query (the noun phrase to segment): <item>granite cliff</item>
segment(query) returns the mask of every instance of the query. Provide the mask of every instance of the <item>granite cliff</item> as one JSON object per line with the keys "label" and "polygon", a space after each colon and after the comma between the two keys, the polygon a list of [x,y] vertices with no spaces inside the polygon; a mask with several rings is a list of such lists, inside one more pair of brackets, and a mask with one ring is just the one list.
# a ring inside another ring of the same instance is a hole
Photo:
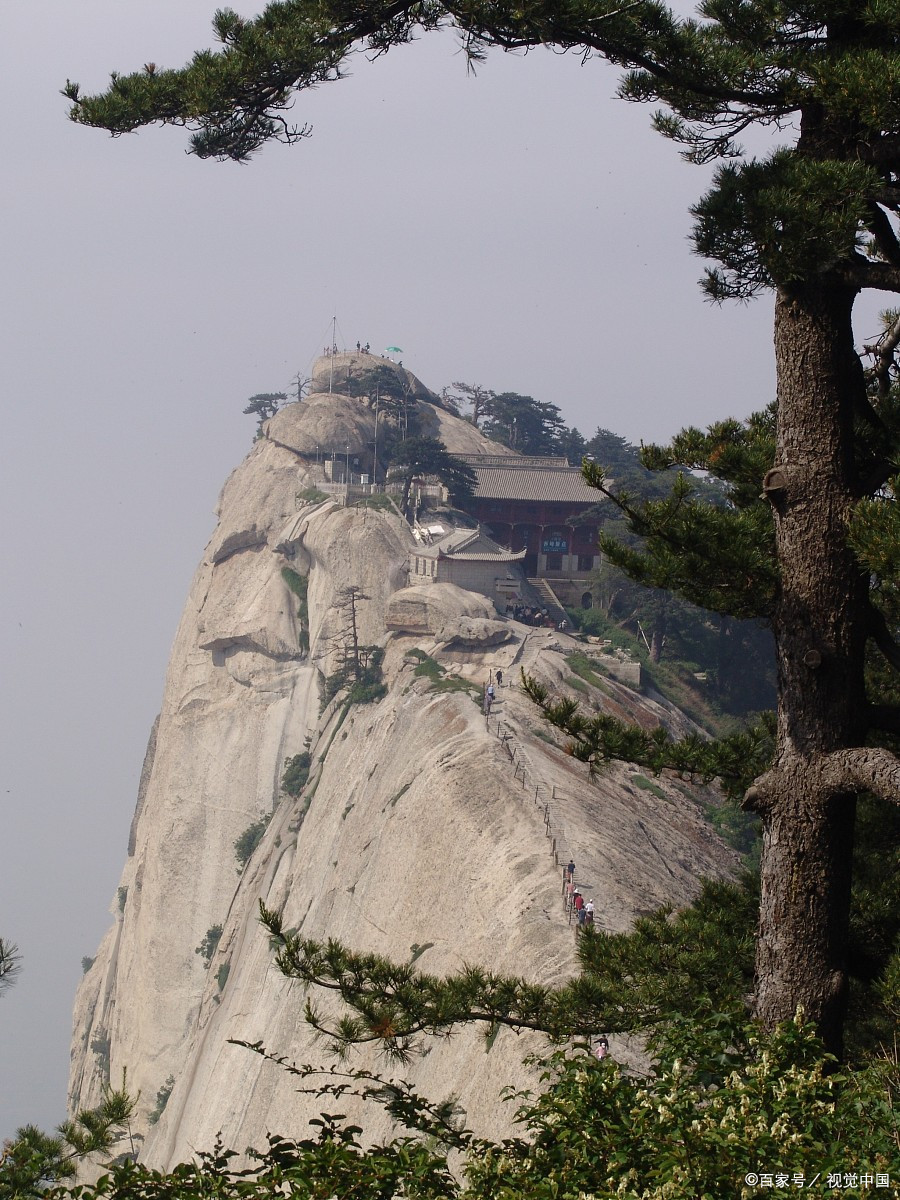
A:
{"label": "granite cliff", "polygon": [[[560,901],[560,871],[550,851],[574,856],[603,928],[625,929],[636,914],[665,902],[688,903],[701,876],[727,873],[733,859],[705,823],[697,797],[668,780],[647,788],[626,765],[613,768],[596,784],[554,742],[517,684],[520,666],[572,695],[571,639],[499,618],[486,598],[449,585],[407,586],[411,530],[395,511],[341,506],[315,489],[325,483],[321,451],[335,445],[363,461],[371,451],[376,419],[366,394],[328,393],[336,375],[366,376],[359,355],[319,360],[310,397],[277,413],[221,491],[216,529],[198,568],[174,643],[160,712],[148,746],[121,884],[111,907],[113,921],[76,995],[69,1106],[96,1104],[105,1082],[127,1068],[130,1087],[141,1094],[137,1124],[144,1160],[164,1167],[212,1144],[218,1131],[235,1148],[264,1142],[266,1130],[297,1134],[322,1105],[296,1092],[296,1081],[228,1039],[257,1040],[296,1061],[328,1060],[302,1019],[303,993],[273,969],[267,936],[258,924],[258,900],[284,911],[286,925],[445,972],[472,962],[550,982],[575,970],[574,936]],[[501,1032],[488,1052],[476,1033],[441,1042],[402,1073],[433,1097],[456,1093],[475,1127],[496,1135],[510,1119],[495,1098],[502,1083],[525,1083],[526,1039]],[[357,612],[359,641],[383,648],[384,697],[373,703],[348,705],[341,692],[320,712],[321,680],[335,669],[346,623],[341,595],[350,586],[360,589]],[[448,411],[410,374],[394,367],[422,427],[457,452],[505,452]],[[680,712],[609,679],[588,698],[646,725],[689,726]],[[309,749],[309,779],[298,797],[282,791],[284,761]],[[490,669],[507,675],[488,726],[476,700]],[[269,816],[260,840],[240,873],[234,843]],[[389,1132],[384,1117],[347,1109],[375,1137]],[[423,672],[424,654],[438,665]]]}

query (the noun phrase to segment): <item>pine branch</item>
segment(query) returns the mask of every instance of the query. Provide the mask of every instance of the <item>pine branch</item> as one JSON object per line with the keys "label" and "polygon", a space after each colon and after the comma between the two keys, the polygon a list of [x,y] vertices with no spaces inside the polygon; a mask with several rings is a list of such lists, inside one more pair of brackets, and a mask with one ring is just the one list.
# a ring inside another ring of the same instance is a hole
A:
{"label": "pine branch", "polygon": [[615,491],[606,484],[603,469],[587,461],[582,470],[587,482],[612,501],[624,514],[633,533],[646,540],[646,548],[638,552],[606,534],[600,534],[599,546],[609,559],[632,579],[644,585],[675,592],[700,607],[743,619],[769,616],[774,599],[778,576],[774,550],[774,531],[770,512],[762,504],[738,510],[712,506],[692,499],[692,486],[682,473],[678,476],[669,499],[634,504],[626,493]]}
{"label": "pine branch", "polygon": [[21,969],[21,956],[15,943],[0,937],[0,994],[14,983]]}
{"label": "pine branch", "polygon": [[900,345],[900,312],[896,312],[885,330],[875,343],[866,345],[863,350],[874,357],[874,365],[871,370],[872,377],[876,380],[879,399],[884,400],[890,392],[892,373],[895,367],[895,357],[898,345]]}
{"label": "pine branch", "polygon": [[878,247],[887,262],[895,268],[900,268],[900,245],[889,220],[886,214],[875,200],[870,200],[868,205],[870,212],[870,227]]}
{"label": "pine branch", "polygon": [[348,1094],[367,1101],[376,1100],[390,1116],[406,1128],[420,1132],[458,1150],[466,1150],[481,1143],[463,1123],[464,1114],[453,1099],[435,1102],[418,1093],[408,1081],[390,1080],[364,1068],[339,1068],[334,1065],[327,1069],[309,1064],[296,1065],[286,1057],[271,1054],[260,1041],[252,1043],[239,1039],[228,1038],[228,1043],[248,1049],[297,1078],[320,1080],[314,1086],[297,1088],[298,1093],[318,1096],[329,1095],[339,1099]]}
{"label": "pine branch", "polygon": [[870,260],[857,253],[851,255],[839,266],[835,268],[836,275],[853,288],[900,292],[900,268],[888,262]]}
{"label": "pine branch", "polygon": [[774,722],[772,714],[765,714],[745,731],[715,740],[693,735],[675,740],[662,727],[649,731],[622,722],[606,713],[586,717],[574,700],[550,700],[546,689],[533,678],[523,675],[523,686],[549,722],[572,738],[568,753],[587,764],[591,775],[595,776],[603,764],[613,761],[623,761],[644,767],[655,774],[672,769],[679,777],[709,782],[719,778],[728,796],[741,796],[752,782],[771,762],[774,746]]}
{"label": "pine branch", "polygon": [[343,1058],[354,1045],[379,1042],[388,1059],[396,1059],[395,1042],[405,1038],[405,1059],[418,1050],[417,1035],[448,1036],[463,1024],[482,1024],[488,1038],[501,1027],[542,1033],[555,1041],[588,1036],[602,1029],[609,1033],[660,1028],[680,1015],[741,1007],[752,980],[754,923],[758,900],[750,879],[739,885],[705,881],[695,904],[676,915],[668,906],[637,920],[629,934],[610,934],[588,928],[578,937],[582,974],[559,988],[540,987],[521,979],[504,977],[470,966],[450,978],[427,975],[377,956],[352,952],[336,942],[316,943],[283,929],[280,915],[260,904],[261,921],[272,936],[278,967],[289,978],[339,993],[348,1011],[329,1023],[307,1004],[307,1016]]}

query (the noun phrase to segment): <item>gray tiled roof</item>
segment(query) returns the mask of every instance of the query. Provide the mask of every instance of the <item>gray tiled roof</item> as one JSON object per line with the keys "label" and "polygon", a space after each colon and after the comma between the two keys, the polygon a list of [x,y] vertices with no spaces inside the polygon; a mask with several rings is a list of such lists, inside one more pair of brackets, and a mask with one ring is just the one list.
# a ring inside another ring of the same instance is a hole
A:
{"label": "gray tiled roof", "polygon": [[511,454],[506,455],[488,454],[461,454],[455,455],[473,467],[487,466],[522,467],[533,469],[539,467],[570,467],[568,460],[563,456],[531,456]]}
{"label": "gray tiled roof", "polygon": [[442,557],[460,560],[471,560],[508,562],[521,561],[525,555],[525,550],[515,552],[505,549],[482,532],[480,527],[474,530],[455,530],[448,536],[426,546],[418,546],[413,553],[419,556],[431,558]]}
{"label": "gray tiled roof", "polygon": [[525,467],[479,466],[473,463],[477,478],[475,493],[476,499],[506,499],[530,501],[595,504],[603,499],[602,494],[587,485],[579,469],[574,467]]}

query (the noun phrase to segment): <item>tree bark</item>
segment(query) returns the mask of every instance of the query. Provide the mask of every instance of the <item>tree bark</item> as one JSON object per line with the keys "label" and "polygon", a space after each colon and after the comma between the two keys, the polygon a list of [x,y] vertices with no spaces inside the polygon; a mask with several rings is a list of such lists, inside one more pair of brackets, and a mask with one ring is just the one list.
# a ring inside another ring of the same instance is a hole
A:
{"label": "tree bark", "polygon": [[656,602],[650,650],[650,661],[655,664],[660,663],[667,633],[668,619],[668,597],[663,593]]}
{"label": "tree bark", "polygon": [[855,291],[841,285],[821,281],[793,289],[780,289],[776,302],[775,341],[778,389],[777,462],[764,485],[774,508],[780,583],[773,623],[776,642],[779,698],[775,764],[750,802],[763,817],[760,926],[757,947],[755,1013],[768,1027],[793,1016],[798,1006],[816,1023],[830,1051],[840,1055],[847,988],[846,967],[855,795],[830,789],[817,766],[823,755],[862,744],[865,736],[864,648],[866,636],[868,583],[847,544],[845,527],[858,493],[853,460],[853,411],[865,389],[861,364],[853,346],[851,317]]}

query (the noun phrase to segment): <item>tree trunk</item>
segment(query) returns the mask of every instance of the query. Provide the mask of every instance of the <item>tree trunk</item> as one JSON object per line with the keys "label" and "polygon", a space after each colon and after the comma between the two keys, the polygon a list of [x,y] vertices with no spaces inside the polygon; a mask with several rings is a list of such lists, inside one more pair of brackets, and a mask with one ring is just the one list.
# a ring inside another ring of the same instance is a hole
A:
{"label": "tree trunk", "polygon": [[830,794],[816,766],[822,755],[861,743],[865,737],[863,659],[866,632],[867,580],[846,544],[846,523],[858,493],[853,461],[853,412],[865,392],[862,368],[853,346],[851,315],[855,294],[848,288],[822,282],[779,293],[776,303],[775,339],[778,386],[777,461],[764,486],[774,508],[780,584],[773,623],[776,642],[779,698],[775,762],[755,798],[748,801],[763,817],[760,926],[757,951],[755,1013],[768,1026],[792,1017],[798,1005],[815,1022],[830,1051],[840,1055],[846,1000],[846,956],[855,796]]}
{"label": "tree trunk", "polygon": [[654,603],[655,610],[649,657],[652,663],[658,664],[661,660],[667,633],[668,619],[668,598],[663,592]]}

